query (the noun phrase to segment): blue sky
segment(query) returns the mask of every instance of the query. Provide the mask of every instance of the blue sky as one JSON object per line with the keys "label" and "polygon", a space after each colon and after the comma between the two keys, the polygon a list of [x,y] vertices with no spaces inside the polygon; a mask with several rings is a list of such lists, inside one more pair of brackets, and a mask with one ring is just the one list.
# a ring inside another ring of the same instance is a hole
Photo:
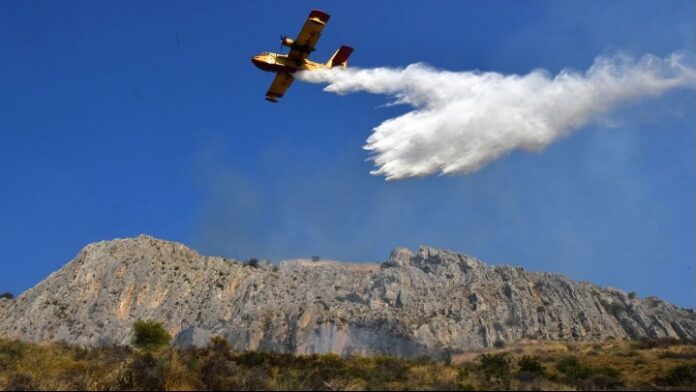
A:
{"label": "blue sky", "polygon": [[523,74],[540,67],[555,73],[565,68],[587,70],[596,56],[620,52],[638,56],[648,52],[662,57],[679,50],[693,57],[696,44],[696,9],[694,1],[460,2],[188,2],[22,1],[0,0],[0,246],[0,291],[23,292],[67,262],[88,242],[146,234],[187,244],[203,254],[279,259],[315,255],[349,261],[383,261],[393,247],[427,245],[454,249],[492,263],[512,264],[638,292],[640,296],[657,295],[684,307],[695,307],[695,100],[694,90],[675,90],[656,100],[642,101],[611,114],[605,122],[591,124],[539,153],[514,152],[471,175],[386,182],[368,174],[372,166],[361,147],[374,126],[408,108],[382,106],[387,98],[365,94],[338,96],[321,92],[321,86],[296,82],[278,106],[262,99],[273,76],[254,68],[249,57],[263,51],[277,51],[279,35],[296,35],[310,9],[320,8],[333,15],[313,57],[324,61],[341,43],[354,46],[351,66],[403,66],[420,61],[448,70],[478,70]]}

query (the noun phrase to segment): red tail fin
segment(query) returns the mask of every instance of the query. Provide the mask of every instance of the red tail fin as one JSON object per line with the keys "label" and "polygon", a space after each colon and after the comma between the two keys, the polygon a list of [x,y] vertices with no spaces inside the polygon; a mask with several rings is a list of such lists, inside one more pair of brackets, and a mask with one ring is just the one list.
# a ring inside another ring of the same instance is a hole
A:
{"label": "red tail fin", "polygon": [[329,67],[342,66],[344,67],[347,66],[347,61],[353,50],[353,48],[346,46],[341,46],[328,61],[327,64]]}

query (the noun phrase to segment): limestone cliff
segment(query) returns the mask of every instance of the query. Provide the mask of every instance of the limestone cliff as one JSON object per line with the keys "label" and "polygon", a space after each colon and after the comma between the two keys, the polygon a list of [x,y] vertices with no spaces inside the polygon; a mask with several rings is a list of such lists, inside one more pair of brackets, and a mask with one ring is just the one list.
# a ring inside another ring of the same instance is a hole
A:
{"label": "limestone cliff", "polygon": [[229,259],[200,255],[180,244],[142,236],[92,244],[84,248],[71,262],[16,299],[0,301],[0,335],[34,341],[60,340],[83,345],[128,344],[131,324],[138,318],[162,321],[180,345],[204,345],[213,335],[225,336],[236,349],[284,351],[298,353],[321,352],[410,355],[465,351],[487,347],[499,340],[505,342],[527,339],[602,340],[607,338],[670,337],[696,340],[696,314],[691,310],[680,309],[657,298],[636,299],[622,291],[574,281],[555,274],[527,272],[518,267],[488,265],[476,259],[449,251],[423,247],[415,253],[403,248],[396,249],[384,264],[351,264],[328,261],[293,260],[274,265],[251,266]]}

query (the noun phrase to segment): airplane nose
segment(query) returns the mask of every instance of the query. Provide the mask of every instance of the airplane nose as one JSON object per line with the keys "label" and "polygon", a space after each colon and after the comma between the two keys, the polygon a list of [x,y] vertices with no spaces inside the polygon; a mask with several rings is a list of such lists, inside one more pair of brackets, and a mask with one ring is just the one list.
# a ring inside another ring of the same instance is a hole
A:
{"label": "airplane nose", "polygon": [[260,60],[260,56],[254,56],[251,58],[251,62],[256,66],[260,68],[263,63],[264,62]]}

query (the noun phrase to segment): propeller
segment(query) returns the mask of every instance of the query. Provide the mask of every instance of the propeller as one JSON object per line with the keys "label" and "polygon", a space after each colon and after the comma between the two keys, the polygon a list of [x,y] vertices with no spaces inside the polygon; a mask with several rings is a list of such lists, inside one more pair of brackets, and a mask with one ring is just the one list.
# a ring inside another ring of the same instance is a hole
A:
{"label": "propeller", "polygon": [[280,45],[281,51],[283,46],[292,47],[292,46],[294,42],[292,39],[285,35],[281,35],[280,38]]}

